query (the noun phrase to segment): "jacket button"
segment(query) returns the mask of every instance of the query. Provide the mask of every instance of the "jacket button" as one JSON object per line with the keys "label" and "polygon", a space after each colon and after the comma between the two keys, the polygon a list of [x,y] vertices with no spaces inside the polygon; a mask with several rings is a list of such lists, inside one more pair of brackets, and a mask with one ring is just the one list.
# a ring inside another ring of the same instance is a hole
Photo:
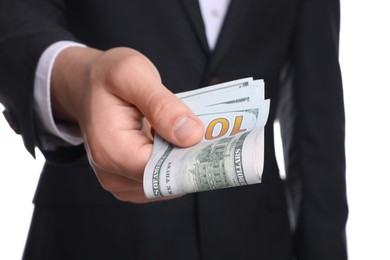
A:
{"label": "jacket button", "polygon": [[220,83],[220,78],[216,75],[211,75],[207,81],[208,85],[214,85]]}
{"label": "jacket button", "polygon": [[19,129],[13,117],[9,111],[8,110],[4,110],[3,113],[4,116],[9,125],[16,134],[20,134],[20,133]]}

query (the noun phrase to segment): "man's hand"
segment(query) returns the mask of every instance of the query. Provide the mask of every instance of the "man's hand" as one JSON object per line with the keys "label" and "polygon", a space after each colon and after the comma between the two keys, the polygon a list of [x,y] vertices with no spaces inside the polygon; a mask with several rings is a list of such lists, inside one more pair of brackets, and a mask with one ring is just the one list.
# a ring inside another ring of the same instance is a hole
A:
{"label": "man's hand", "polygon": [[71,47],[61,52],[53,66],[51,91],[53,112],[56,119],[77,123],[81,130],[90,162],[102,186],[116,197],[121,200],[141,203],[151,201],[144,196],[143,187],[143,173],[147,162],[152,153],[153,139],[151,132],[151,127],[166,140],[178,146],[184,147],[193,145],[201,140],[204,130],[201,121],[192,113],[188,107],[166,88],[162,84],[158,71],[148,59],[137,51],[127,48],[117,48],[104,52],[89,48]]}

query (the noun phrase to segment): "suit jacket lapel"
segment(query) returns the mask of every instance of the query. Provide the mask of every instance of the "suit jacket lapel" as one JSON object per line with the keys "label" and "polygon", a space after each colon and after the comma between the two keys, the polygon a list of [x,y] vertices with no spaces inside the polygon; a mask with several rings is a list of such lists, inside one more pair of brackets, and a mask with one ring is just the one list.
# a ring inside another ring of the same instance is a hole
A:
{"label": "suit jacket lapel", "polygon": [[231,2],[225,18],[225,20],[218,39],[216,44],[214,52],[212,54],[210,63],[209,67],[209,71],[212,71],[221,61],[223,57],[226,53],[237,35],[238,31],[245,29],[241,27],[242,23],[246,16],[245,16],[252,0],[231,0]]}
{"label": "suit jacket lapel", "polygon": [[179,0],[181,3],[193,28],[202,47],[206,53],[210,52],[206,36],[205,29],[198,0]]}
{"label": "suit jacket lapel", "polygon": [[243,29],[241,25],[245,18],[245,15],[250,5],[251,0],[231,0],[231,2],[228,10],[214,51],[210,52],[205,32],[205,28],[202,17],[198,0],[179,0],[183,7],[202,47],[210,56],[208,71],[212,71],[221,62],[223,57],[226,53],[237,35],[237,32]]}

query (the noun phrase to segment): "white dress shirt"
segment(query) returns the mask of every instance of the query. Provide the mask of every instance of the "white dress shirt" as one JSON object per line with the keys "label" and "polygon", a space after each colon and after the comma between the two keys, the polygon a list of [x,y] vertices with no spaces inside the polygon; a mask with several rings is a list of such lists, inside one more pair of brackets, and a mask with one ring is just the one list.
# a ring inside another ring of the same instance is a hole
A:
{"label": "white dress shirt", "polygon": [[[50,80],[52,67],[57,56],[61,51],[68,47],[77,46],[86,46],[70,41],[61,41],[53,44],[46,49],[41,56],[37,66],[34,84],[34,107],[44,131],[61,139],[69,145],[80,145],[83,141],[78,129],[71,125],[59,124],[55,122],[52,113],[50,95]],[[229,5],[231,0],[199,0],[200,9],[204,21],[205,27],[206,35],[210,49],[213,50],[215,46]],[[41,135],[42,148],[46,150],[54,150],[59,146],[58,142],[53,142],[52,139],[44,135]]]}
{"label": "white dress shirt", "polygon": [[221,30],[223,23],[228,7],[230,3],[230,0],[199,0],[200,9],[202,14],[202,16],[205,26],[206,35],[210,49],[213,50],[216,44],[220,30]]}

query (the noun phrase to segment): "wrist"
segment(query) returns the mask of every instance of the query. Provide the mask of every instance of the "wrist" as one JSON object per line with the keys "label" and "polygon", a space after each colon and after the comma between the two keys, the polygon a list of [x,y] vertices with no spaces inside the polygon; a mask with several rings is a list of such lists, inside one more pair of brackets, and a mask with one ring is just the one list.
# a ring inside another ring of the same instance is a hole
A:
{"label": "wrist", "polygon": [[53,115],[56,120],[72,123],[78,123],[81,109],[86,89],[88,86],[90,72],[93,61],[102,54],[102,51],[90,48],[80,47],[69,47],[61,52],[56,59],[53,66],[51,78],[51,99]]}

